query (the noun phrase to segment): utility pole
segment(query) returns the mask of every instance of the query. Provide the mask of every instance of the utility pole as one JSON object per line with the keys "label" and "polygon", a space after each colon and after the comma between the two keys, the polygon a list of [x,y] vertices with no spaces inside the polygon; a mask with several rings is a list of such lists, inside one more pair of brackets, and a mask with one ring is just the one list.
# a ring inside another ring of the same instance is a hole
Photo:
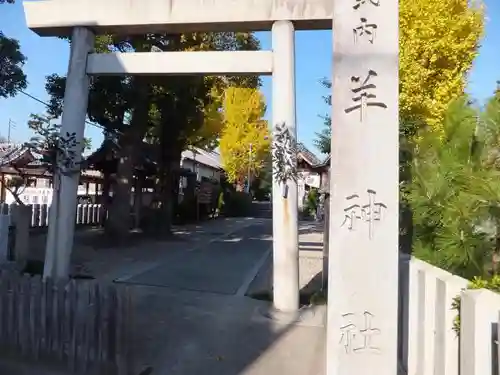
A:
{"label": "utility pole", "polygon": [[249,152],[249,160],[247,176],[247,192],[249,195],[250,191],[250,185],[251,173],[252,155],[252,147],[253,147],[252,143],[250,143]]}
{"label": "utility pole", "polygon": [[7,143],[11,144],[11,129],[14,129],[16,124],[15,122],[10,119],[9,118],[8,129]]}

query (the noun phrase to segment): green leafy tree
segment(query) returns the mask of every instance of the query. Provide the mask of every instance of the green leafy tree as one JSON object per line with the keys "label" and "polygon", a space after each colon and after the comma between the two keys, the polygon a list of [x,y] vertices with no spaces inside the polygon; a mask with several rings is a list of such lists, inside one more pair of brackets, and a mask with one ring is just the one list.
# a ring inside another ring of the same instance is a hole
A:
{"label": "green leafy tree", "polygon": [[[23,147],[26,147],[36,155],[41,157],[42,164],[49,172],[53,174],[57,167],[57,163],[58,155],[65,151],[65,141],[60,134],[60,125],[55,122],[53,117],[49,115],[45,115],[31,114],[28,123],[28,127],[33,131],[34,135],[29,142],[25,143]],[[16,170],[18,176],[14,176],[7,180],[6,187],[14,198],[17,204],[24,205],[24,203],[20,198],[21,195],[33,179],[28,175],[24,169],[13,164],[10,166]],[[90,140],[84,139],[82,146],[83,148],[90,147]]]}
{"label": "green leafy tree", "polygon": [[[161,225],[158,229],[162,232],[168,232],[178,200],[178,195],[180,160],[182,151],[191,147],[213,148],[216,144],[221,133],[223,124],[219,111],[223,105],[224,93],[227,87],[233,86],[242,87],[255,87],[261,83],[257,77],[184,77],[169,77],[164,81],[159,81],[155,88],[154,105],[157,109],[157,121],[153,129],[156,139],[155,143],[158,148],[159,161],[158,176],[158,189],[161,202],[161,217],[155,221]],[[258,40],[252,34],[244,33],[193,33],[191,34],[174,35],[167,47],[174,50],[200,51],[215,50],[254,50],[260,48]]]}
{"label": "green leafy tree", "polygon": [[[27,88],[27,78],[22,69],[26,61],[26,58],[20,50],[20,46],[18,41],[7,37],[0,30],[0,98],[14,97],[20,90]],[[0,0],[0,4],[13,4],[15,0]]]}
{"label": "green leafy tree", "polygon": [[7,37],[0,30],[0,98],[14,97],[20,90],[27,88],[27,78],[23,71],[23,66],[26,62],[26,58],[22,53],[20,49],[20,45],[18,41]]}
{"label": "green leafy tree", "polygon": [[264,160],[264,163],[262,168],[259,173],[252,181],[251,186],[251,190],[255,199],[259,201],[267,200],[271,197],[272,189],[272,156],[269,152],[267,156]]}
{"label": "green leafy tree", "polygon": [[486,162],[486,166],[500,170],[500,82],[497,82],[497,88],[494,93],[494,94],[488,101],[485,106],[481,119],[484,129],[486,143],[488,148],[488,152]]}
{"label": "green leafy tree", "polygon": [[[46,157],[46,160],[50,160],[50,164],[54,164],[57,156],[57,150],[60,149],[61,137],[60,133],[61,125],[56,122],[54,117],[48,114],[43,115],[37,114],[30,114],[30,119],[28,122],[28,126],[34,133],[34,135],[26,145],[35,153]],[[81,144],[82,150],[90,149],[91,145],[91,140],[87,138],[84,138]]]}
{"label": "green leafy tree", "polygon": [[306,199],[306,201],[304,207],[304,211],[307,215],[311,217],[315,217],[318,208],[319,202],[319,194],[317,189],[316,188],[312,188],[308,193]]}
{"label": "green leafy tree", "polygon": [[413,247],[414,255],[437,266],[464,277],[483,276],[490,271],[492,257],[495,251],[491,227],[492,219],[498,216],[498,209],[500,205],[500,189],[497,182],[500,175],[497,170],[483,167],[488,151],[486,138],[481,127],[480,114],[470,103],[467,98],[461,98],[451,104],[444,117],[442,128],[444,132],[440,135],[430,129],[424,129],[419,134],[419,141],[413,144],[411,167],[412,181],[403,186],[403,192],[413,211],[414,239]]}
{"label": "green leafy tree", "polygon": [[[318,148],[321,152],[325,154],[329,154],[331,149],[331,119],[330,114],[326,114],[320,117],[323,119],[324,128],[320,132],[316,132],[316,138],[313,142],[316,148]],[[329,90],[331,89],[331,83],[326,79],[321,80],[321,85],[325,88]],[[328,106],[331,106],[331,95],[323,96],[323,99]]]}
{"label": "green leafy tree", "polygon": [[[254,86],[259,84],[258,78],[248,77],[96,77],[92,82],[89,99],[88,116],[90,120],[103,126],[105,130],[115,141],[106,143],[106,147],[111,147],[117,166],[113,197],[106,225],[109,234],[126,234],[131,223],[123,218],[129,217],[134,168],[142,167],[143,141],[148,142],[156,152],[150,153],[157,163],[156,179],[158,183],[156,187],[164,217],[154,220],[163,227],[157,228],[163,232],[169,231],[172,214],[172,206],[177,200],[178,173],[181,153],[186,147],[193,146],[214,147],[220,127],[215,114],[221,105],[221,94],[227,86],[233,84]],[[115,51],[122,52],[136,51],[143,52],[154,50],[168,51],[187,50],[200,50],[259,49],[258,42],[253,35],[246,33],[190,33],[186,34],[151,34],[129,37],[106,35],[98,37],[96,41],[96,51],[103,53]],[[47,79],[47,90],[51,96],[51,113],[57,115],[62,112],[65,78],[53,75]]]}
{"label": "green leafy tree", "polygon": [[[497,82],[497,88],[495,91],[493,96],[488,100],[482,113],[480,119],[482,127],[483,136],[485,141],[484,150],[485,155],[484,160],[484,167],[500,171],[500,82]],[[500,213],[498,209],[492,210],[495,229],[495,253],[492,260],[494,272],[499,272],[498,267],[500,260]]]}

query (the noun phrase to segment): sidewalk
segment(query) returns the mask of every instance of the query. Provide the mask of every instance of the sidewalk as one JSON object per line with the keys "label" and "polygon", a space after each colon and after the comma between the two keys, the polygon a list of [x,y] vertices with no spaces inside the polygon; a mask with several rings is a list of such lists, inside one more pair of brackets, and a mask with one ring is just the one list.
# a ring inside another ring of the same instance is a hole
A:
{"label": "sidewalk", "polygon": [[[302,293],[308,295],[320,290],[321,285],[323,262],[323,223],[319,223],[304,221],[299,223],[299,285]],[[253,295],[272,294],[272,258],[270,257],[260,270],[250,285],[246,295]]]}

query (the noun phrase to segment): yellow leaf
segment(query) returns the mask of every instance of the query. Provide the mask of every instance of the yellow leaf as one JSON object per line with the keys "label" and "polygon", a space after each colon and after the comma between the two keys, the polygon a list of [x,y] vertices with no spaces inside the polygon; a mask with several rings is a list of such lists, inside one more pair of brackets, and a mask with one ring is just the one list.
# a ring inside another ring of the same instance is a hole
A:
{"label": "yellow leaf", "polygon": [[406,0],[400,2],[400,67],[400,113],[403,118],[420,118],[424,120],[438,133],[442,133],[442,121],[449,103],[463,94],[467,78],[466,74],[470,70],[473,61],[477,54],[480,41],[483,34],[484,18],[484,10],[482,6],[473,5],[467,0]]}
{"label": "yellow leaf", "polygon": [[239,183],[243,182],[249,170],[253,176],[258,175],[262,168],[269,152],[270,142],[270,136],[267,121],[262,119],[265,113],[265,104],[263,94],[258,89],[229,87],[225,92],[223,111],[224,125],[219,143],[223,166],[229,181]]}

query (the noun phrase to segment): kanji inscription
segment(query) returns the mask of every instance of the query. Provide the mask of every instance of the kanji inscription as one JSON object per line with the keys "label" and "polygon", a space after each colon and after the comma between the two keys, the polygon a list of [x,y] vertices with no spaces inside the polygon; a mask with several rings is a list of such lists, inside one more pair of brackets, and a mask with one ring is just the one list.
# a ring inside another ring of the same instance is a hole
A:
{"label": "kanji inscription", "polygon": [[352,231],[356,230],[359,222],[368,224],[369,239],[372,239],[374,235],[374,230],[375,222],[382,220],[382,211],[388,207],[384,203],[376,201],[376,191],[371,189],[367,189],[368,197],[368,202],[364,204],[359,204],[361,197],[357,194],[353,194],[345,198],[349,205],[344,209],[345,215],[344,220],[341,227],[346,226],[348,230]]}
{"label": "kanji inscription", "polygon": [[381,350],[376,344],[376,340],[375,338],[381,334],[381,330],[373,326],[374,315],[368,311],[364,311],[363,314],[347,313],[342,315],[342,319],[344,323],[340,328],[341,335],[339,344],[343,346],[346,354],[373,353],[378,354]]}
{"label": "kanji inscription", "polygon": [[351,76],[351,82],[353,85],[351,92],[355,95],[351,98],[353,105],[344,110],[347,115],[355,111],[359,111],[361,123],[366,117],[367,107],[378,107],[383,109],[387,109],[387,105],[381,101],[377,101],[377,95],[374,93],[378,86],[372,80],[377,77],[377,72],[370,69],[364,79],[359,76]]}
{"label": "kanji inscription", "polygon": [[366,4],[368,3],[372,5],[377,7],[380,6],[380,0],[355,0],[355,4],[353,5],[353,9],[358,10],[361,6]]}
{"label": "kanji inscription", "polygon": [[376,36],[376,31],[378,27],[376,24],[372,23],[368,23],[367,18],[363,17],[360,18],[360,23],[357,27],[353,28],[354,40],[355,43],[357,43],[359,38],[364,36],[368,41],[369,43],[373,44],[374,40]]}

